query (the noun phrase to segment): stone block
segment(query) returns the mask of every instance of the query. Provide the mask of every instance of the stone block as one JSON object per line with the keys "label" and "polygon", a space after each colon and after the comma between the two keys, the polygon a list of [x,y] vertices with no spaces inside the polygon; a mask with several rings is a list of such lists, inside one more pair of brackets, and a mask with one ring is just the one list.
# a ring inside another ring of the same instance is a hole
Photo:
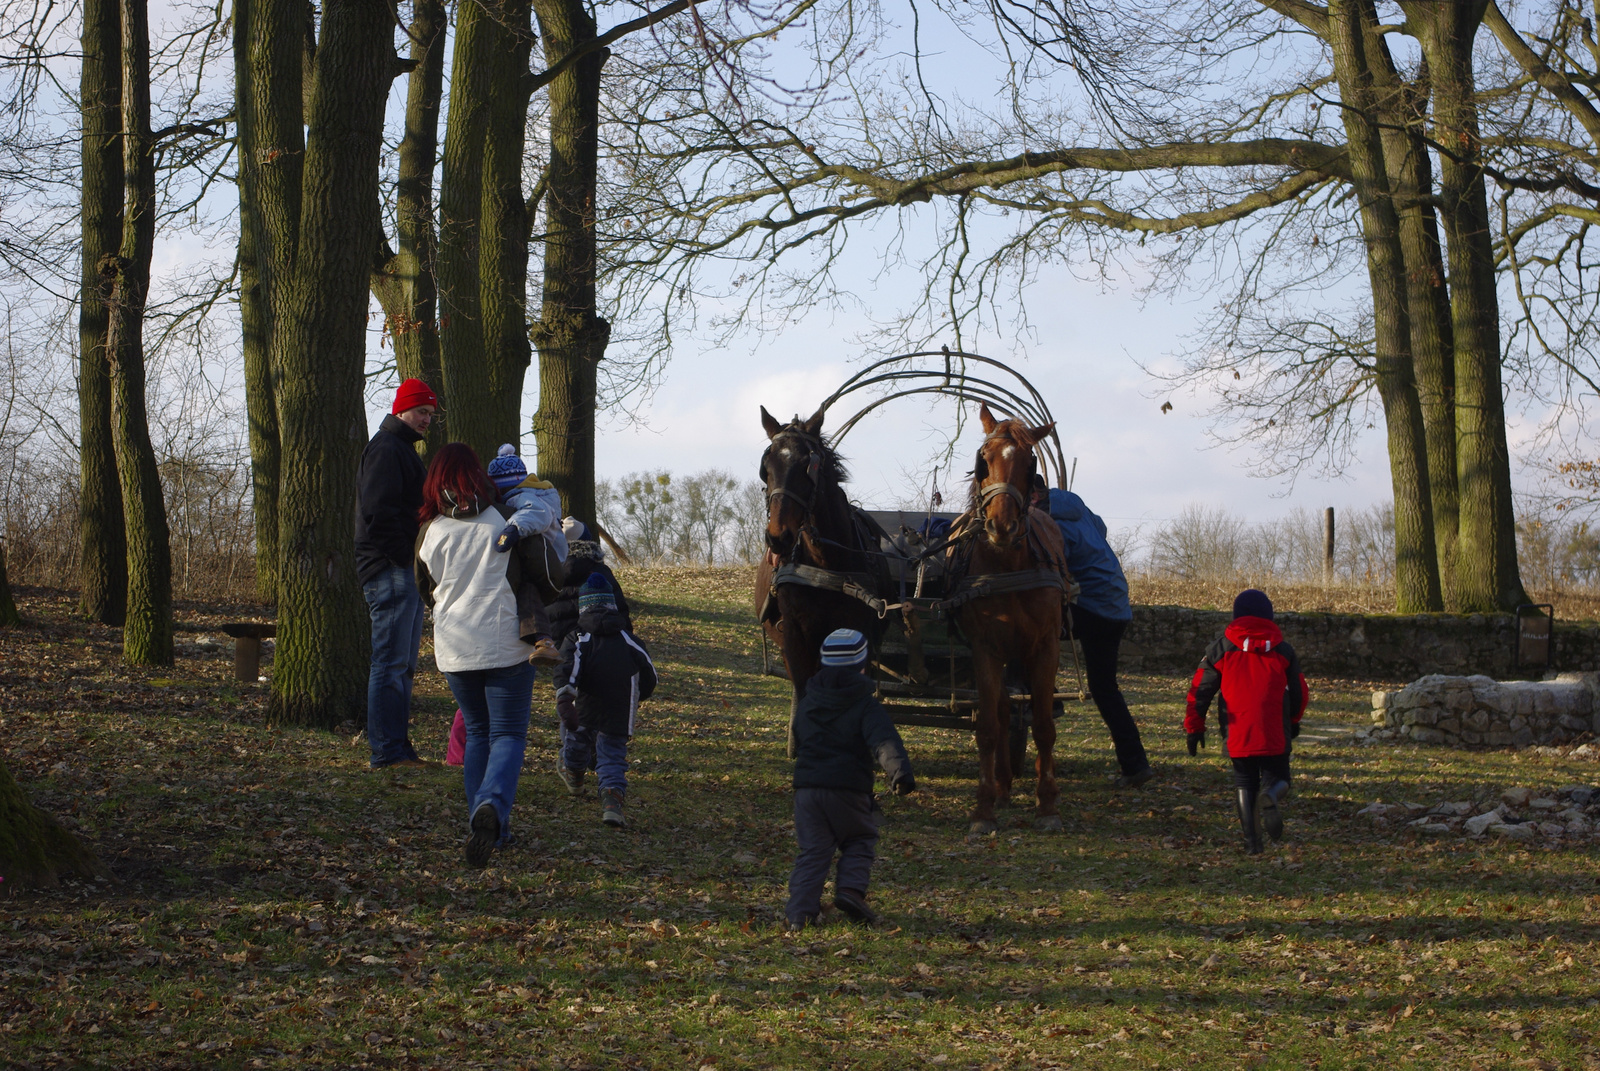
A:
{"label": "stone block", "polygon": [[1557,720],[1559,725],[1574,732],[1584,732],[1590,730],[1591,719],[1587,717],[1581,717],[1575,714],[1561,714]]}
{"label": "stone block", "polygon": [[1511,732],[1515,733],[1528,727],[1529,723],[1528,719],[1521,715],[1513,715],[1509,718],[1508,727]]}
{"label": "stone block", "polygon": [[1431,744],[1438,744],[1447,742],[1445,734],[1434,728],[1418,725],[1410,727],[1409,736],[1418,743]]}
{"label": "stone block", "polygon": [[1534,734],[1531,729],[1524,727],[1524,728],[1513,730],[1511,734],[1511,745],[1517,748],[1525,748],[1532,745],[1535,739]]}
{"label": "stone block", "polygon": [[1461,732],[1462,726],[1459,719],[1454,716],[1446,716],[1440,718],[1435,727],[1442,732],[1452,736],[1457,736]]}
{"label": "stone block", "polygon": [[1392,697],[1395,693],[1380,690],[1373,691],[1371,697],[1373,710],[1382,710],[1388,708],[1391,704]]}
{"label": "stone block", "polygon": [[1465,744],[1475,746],[1483,744],[1484,740],[1483,734],[1472,730],[1463,729],[1459,736],[1460,740]]}
{"label": "stone block", "polygon": [[1464,823],[1464,829],[1470,834],[1476,836],[1484,834],[1489,828],[1502,822],[1502,815],[1496,810],[1469,818]]}
{"label": "stone block", "polygon": [[1529,824],[1524,823],[1512,824],[1502,824],[1491,825],[1487,831],[1492,835],[1520,841],[1527,841],[1534,838],[1534,828]]}
{"label": "stone block", "polygon": [[1501,800],[1510,807],[1517,808],[1527,806],[1534,794],[1532,789],[1525,787],[1517,786],[1505,789],[1501,794]]}
{"label": "stone block", "polygon": [[1465,728],[1483,732],[1489,728],[1492,720],[1488,711],[1480,709],[1475,709],[1462,716],[1462,723]]}

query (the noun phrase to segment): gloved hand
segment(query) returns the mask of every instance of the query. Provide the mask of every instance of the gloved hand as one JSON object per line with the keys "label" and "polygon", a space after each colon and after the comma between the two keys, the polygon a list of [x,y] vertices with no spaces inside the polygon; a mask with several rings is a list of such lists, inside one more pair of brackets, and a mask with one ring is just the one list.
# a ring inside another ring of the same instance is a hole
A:
{"label": "gloved hand", "polygon": [[1295,722],[1290,724],[1289,735],[1290,739],[1295,739],[1300,735],[1301,727],[1300,723]]}
{"label": "gloved hand", "polygon": [[557,698],[557,710],[561,725],[570,732],[575,731],[579,728],[580,722],[574,699],[571,695],[564,695]]}
{"label": "gloved hand", "polygon": [[515,525],[509,523],[499,534],[496,541],[496,552],[507,552],[516,546],[520,538],[520,533]]}
{"label": "gloved hand", "polygon": [[1206,732],[1203,730],[1198,733],[1187,733],[1187,747],[1189,756],[1197,756],[1197,748],[1204,748],[1206,745]]}
{"label": "gloved hand", "polygon": [[914,778],[910,777],[906,777],[893,783],[891,787],[893,794],[900,796],[910,795],[916,791],[916,784]]}

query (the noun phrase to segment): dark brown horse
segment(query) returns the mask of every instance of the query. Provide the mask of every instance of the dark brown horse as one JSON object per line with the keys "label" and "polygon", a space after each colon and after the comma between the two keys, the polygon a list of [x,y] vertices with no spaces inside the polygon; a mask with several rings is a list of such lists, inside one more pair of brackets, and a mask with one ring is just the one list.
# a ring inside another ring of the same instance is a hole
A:
{"label": "dark brown horse", "polygon": [[1065,571],[1059,532],[1047,515],[1028,508],[1031,479],[1036,467],[1034,445],[1054,427],[1052,423],[1034,429],[1014,420],[996,421],[985,404],[978,415],[986,437],[976,460],[968,522],[974,534],[956,550],[954,569],[962,575],[956,595],[971,595],[959,608],[959,625],[971,648],[979,702],[976,731],[981,777],[969,831],[984,834],[996,831],[995,806],[1008,800],[1013,780],[1008,735],[1010,705],[1004,680],[1007,663],[1020,664],[1031,695],[1033,733],[1037,751],[1037,803],[1035,829],[1060,830],[1053,749],[1056,733],[1051,713],[1062,619],[1062,594]]}
{"label": "dark brown horse", "polygon": [[758,575],[757,603],[767,632],[778,641],[798,701],[808,680],[820,669],[820,647],[827,634],[839,628],[857,629],[875,643],[883,628],[882,616],[861,597],[877,597],[887,583],[885,566],[869,524],[851,504],[841,486],[848,476],[840,459],[820,434],[825,412],[782,425],[762,407],[760,419],[771,443],[761,459],[761,478],[766,486],[767,518],[765,537],[769,552]]}

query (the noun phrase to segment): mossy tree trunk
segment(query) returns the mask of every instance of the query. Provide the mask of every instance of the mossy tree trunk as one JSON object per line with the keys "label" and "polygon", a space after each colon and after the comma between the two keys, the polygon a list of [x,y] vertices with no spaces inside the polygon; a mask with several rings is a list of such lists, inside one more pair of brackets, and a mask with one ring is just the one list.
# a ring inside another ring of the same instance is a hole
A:
{"label": "mossy tree trunk", "polygon": [[[443,0],[416,0],[410,29],[412,70],[409,74],[404,134],[398,152],[395,246],[382,245],[372,277],[372,290],[384,310],[386,334],[395,355],[398,379],[421,378],[433,388],[445,409],[450,408],[442,372],[435,263],[438,246],[434,228],[434,171],[438,155],[438,122],[443,90],[444,55],[448,20]],[[434,421],[421,448],[430,453],[447,441],[446,421]]]}
{"label": "mossy tree trunk", "polygon": [[[439,207],[438,285],[441,315],[440,334],[449,439],[470,444],[486,462],[502,442],[521,443],[520,402],[531,355],[527,319],[528,212],[522,180],[527,111],[532,89],[529,61],[534,40],[527,0],[467,0],[459,6],[444,149]],[[537,463],[542,472],[545,460],[542,451]]]}
{"label": "mossy tree trunk", "polygon": [[79,365],[80,469],[81,607],[88,616],[107,625],[122,626],[126,615],[127,557],[122,504],[112,432],[111,384],[106,345],[108,313],[100,292],[99,268],[102,258],[117,254],[121,245],[123,187],[121,131],[120,16],[118,0],[84,0],[82,40],[83,59],[80,72],[81,148],[81,285],[79,315]]}
{"label": "mossy tree trunk", "polygon": [[1482,161],[1472,49],[1486,6],[1483,0],[1401,0],[1409,31],[1418,39],[1427,63],[1432,90],[1433,142],[1443,147],[1439,154],[1439,203],[1446,236],[1454,349],[1456,451],[1459,521],[1455,574],[1459,611],[1509,610],[1528,599],[1520,581],[1501,377],[1501,345],[1492,233]]}
{"label": "mossy tree trunk", "polygon": [[1404,613],[1442,609],[1428,476],[1426,440],[1411,351],[1411,333],[1399,223],[1388,180],[1368,52],[1368,27],[1375,19],[1367,0],[1334,0],[1327,8],[1326,33],[1343,102],[1341,114],[1347,137],[1352,183],[1357,196],[1374,311],[1375,378],[1385,413],[1395,517],[1397,610]]}
{"label": "mossy tree trunk", "polygon": [[114,443],[125,517],[128,564],[128,602],[123,641],[124,662],[140,665],[170,665],[173,660],[173,622],[169,531],[159,468],[148,430],[143,327],[155,233],[154,145],[150,127],[150,57],[146,0],[121,0],[123,205],[120,252],[101,258],[100,289],[108,313],[107,350],[111,375]]}
{"label": "mossy tree trunk", "polygon": [[270,320],[269,346],[281,440],[278,544],[278,639],[270,711],[281,722],[331,727],[364,715],[367,675],[367,615],[355,571],[351,524],[357,464],[366,436],[362,391],[372,252],[379,244],[378,180],[384,103],[389,83],[401,67],[391,45],[392,15],[384,0],[330,0],[323,7],[308,104],[304,97],[308,9],[300,0],[240,0],[246,22],[248,76],[242,128],[251,133],[240,154],[254,162],[252,180],[258,226],[257,258]]}
{"label": "mossy tree trunk", "polygon": [[[544,261],[542,306],[531,335],[540,355],[540,403],[535,421],[540,473],[561,491],[566,512],[594,524],[594,480],[598,368],[609,342],[610,324],[597,313],[597,255],[595,219],[601,74],[610,51],[598,48],[564,70],[549,84],[550,152],[544,196]],[[554,67],[568,54],[588,45],[596,38],[596,24],[580,0],[534,0],[547,65]]]}
{"label": "mossy tree trunk", "polygon": [[0,761],[0,876],[5,880],[0,886],[0,896],[14,889],[26,889],[54,885],[63,874],[90,877],[100,872],[100,867],[88,849],[52,818],[32,805],[4,764]]}
{"label": "mossy tree trunk", "polygon": [[21,625],[21,618],[13,597],[9,582],[5,546],[0,542],[0,627]]}

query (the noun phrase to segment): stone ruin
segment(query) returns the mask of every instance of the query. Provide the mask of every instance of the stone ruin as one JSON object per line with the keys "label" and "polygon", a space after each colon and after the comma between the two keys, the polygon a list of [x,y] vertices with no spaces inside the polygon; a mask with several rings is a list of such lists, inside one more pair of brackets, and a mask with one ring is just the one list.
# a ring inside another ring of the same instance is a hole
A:
{"label": "stone ruin", "polygon": [[1493,837],[1525,842],[1540,839],[1546,842],[1600,837],[1600,792],[1591,786],[1573,784],[1546,791],[1520,787],[1506,789],[1498,800],[1446,802],[1430,806],[1419,803],[1386,803],[1375,800],[1356,814],[1378,827],[1397,827],[1424,834],[1458,834],[1474,838]]}
{"label": "stone ruin", "polygon": [[1549,680],[1498,682],[1486,676],[1426,675],[1398,691],[1374,691],[1372,722],[1379,730],[1371,735],[1453,746],[1523,747],[1566,744],[1600,733],[1600,673],[1562,673]]}

